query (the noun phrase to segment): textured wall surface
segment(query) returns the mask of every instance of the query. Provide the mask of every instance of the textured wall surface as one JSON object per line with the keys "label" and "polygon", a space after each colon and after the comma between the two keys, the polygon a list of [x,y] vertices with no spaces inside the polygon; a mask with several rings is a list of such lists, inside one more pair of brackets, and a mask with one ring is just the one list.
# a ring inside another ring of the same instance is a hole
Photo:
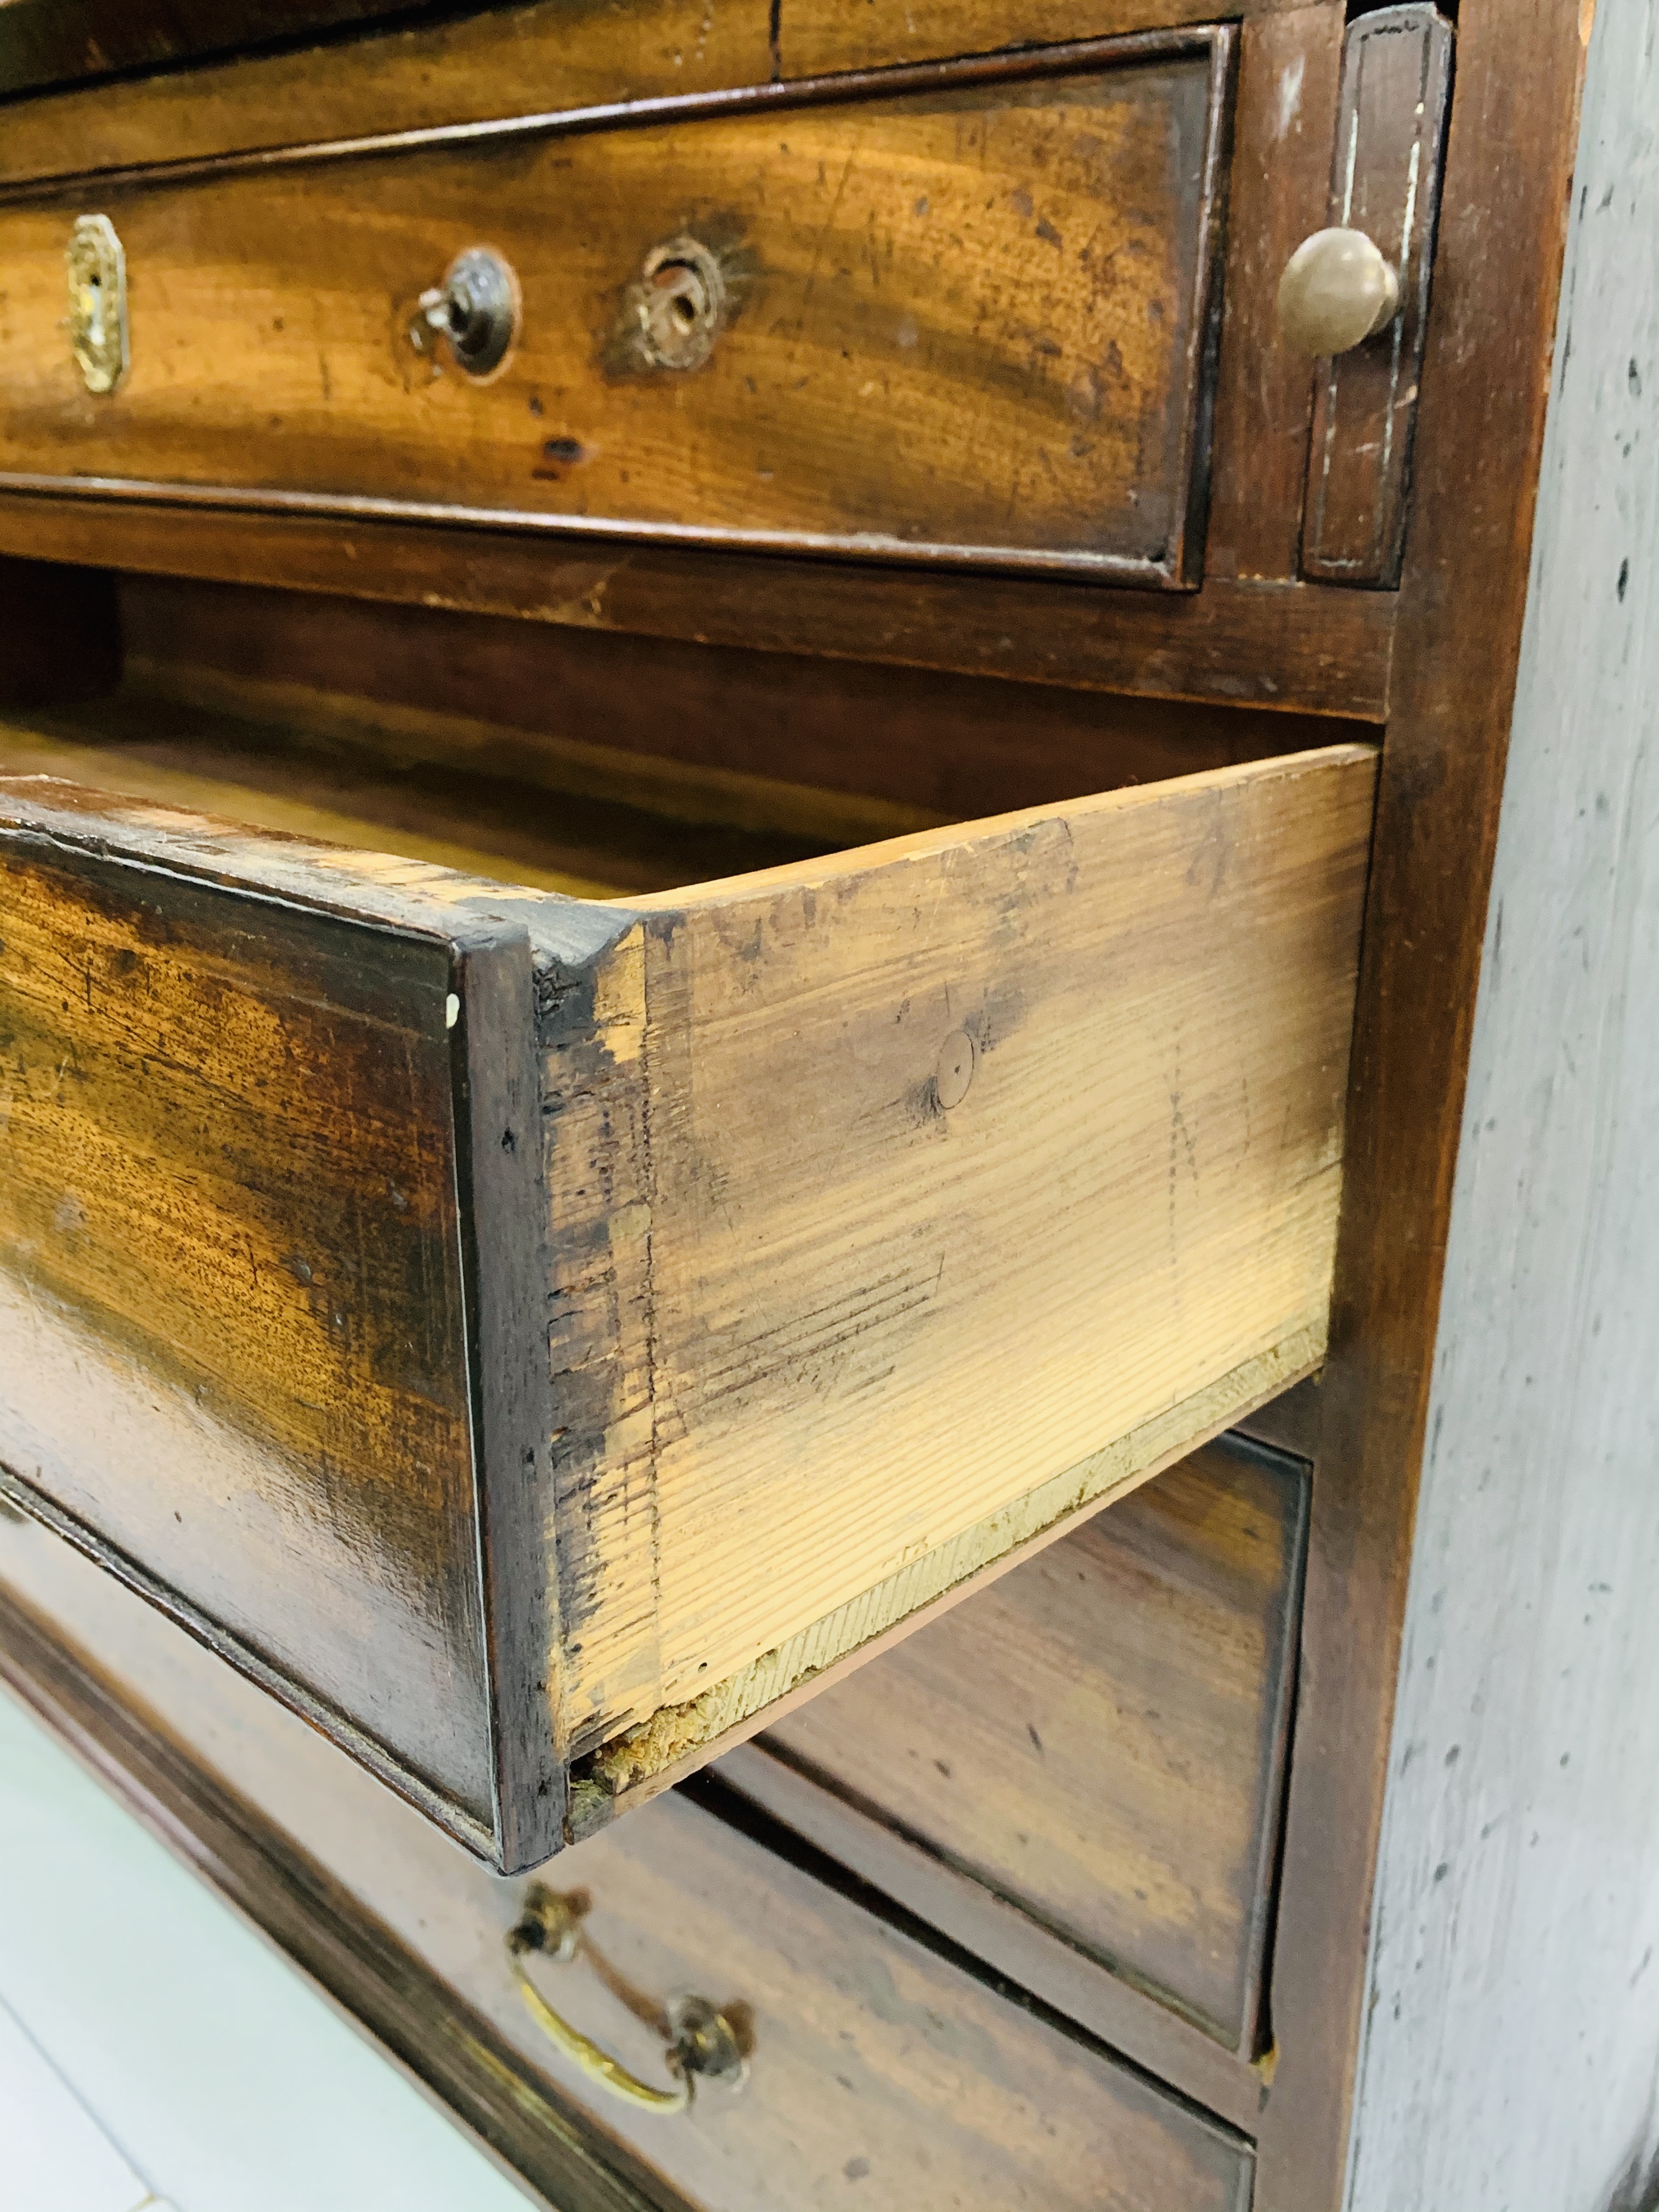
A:
{"label": "textured wall surface", "polygon": [[1592,38],[1528,612],[1452,1222],[1374,1920],[1371,1984],[1350,2168],[1349,2212],[1639,2212],[1659,2204],[1659,0],[1602,0]]}

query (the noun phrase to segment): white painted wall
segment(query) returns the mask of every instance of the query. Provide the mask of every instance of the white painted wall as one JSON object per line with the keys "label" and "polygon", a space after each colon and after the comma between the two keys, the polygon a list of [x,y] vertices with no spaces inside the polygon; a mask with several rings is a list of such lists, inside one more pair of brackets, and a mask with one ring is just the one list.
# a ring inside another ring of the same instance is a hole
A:
{"label": "white painted wall", "polygon": [[1523,648],[1457,1178],[1376,1896],[1370,1990],[1349,2175],[1349,2212],[1633,2212],[1659,2204],[1659,0],[1601,0],[1592,40]]}

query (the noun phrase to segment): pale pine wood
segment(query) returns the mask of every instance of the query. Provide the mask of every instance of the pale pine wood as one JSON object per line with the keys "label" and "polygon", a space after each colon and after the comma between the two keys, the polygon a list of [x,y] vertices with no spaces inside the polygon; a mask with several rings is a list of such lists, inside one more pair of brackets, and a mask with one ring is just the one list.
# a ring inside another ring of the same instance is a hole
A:
{"label": "pale pine wood", "polygon": [[[579,1081],[580,1114],[550,1125],[553,1190],[594,1190],[593,1130],[611,1144],[608,1224],[555,1219],[570,1255],[559,1382],[593,1394],[601,1343],[611,1379],[562,1449],[558,1507],[566,1696],[574,1741],[600,1743],[659,1712],[650,1745],[623,1749],[601,1780],[627,1787],[1086,1504],[1151,1473],[1317,1364],[1324,1342],[1352,1000],[1375,762],[1364,748],[1341,747],[910,838],[649,902],[608,960],[594,1032],[608,1042]],[[979,1055],[967,1097],[947,1114],[931,1087],[943,1040],[965,1029]]]}
{"label": "pale pine wood", "polygon": [[1132,1491],[1317,1369],[1325,1342],[1323,1328],[1303,1331],[1048,1482],[817,1621],[708,1690],[629,1729],[596,1753],[572,1795],[571,1830],[580,1838],[615,1814],[673,1786],[889,1650],[1080,1527],[1103,1506]]}

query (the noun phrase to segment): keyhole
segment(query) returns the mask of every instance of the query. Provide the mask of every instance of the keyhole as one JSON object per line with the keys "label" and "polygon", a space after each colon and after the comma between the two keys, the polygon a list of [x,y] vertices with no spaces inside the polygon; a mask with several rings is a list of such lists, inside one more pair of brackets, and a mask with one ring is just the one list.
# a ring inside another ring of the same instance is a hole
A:
{"label": "keyhole", "polygon": [[647,356],[656,367],[683,370],[700,367],[708,357],[721,323],[726,295],[720,267],[713,254],[695,239],[684,235],[656,248],[647,258],[637,297],[641,331]]}

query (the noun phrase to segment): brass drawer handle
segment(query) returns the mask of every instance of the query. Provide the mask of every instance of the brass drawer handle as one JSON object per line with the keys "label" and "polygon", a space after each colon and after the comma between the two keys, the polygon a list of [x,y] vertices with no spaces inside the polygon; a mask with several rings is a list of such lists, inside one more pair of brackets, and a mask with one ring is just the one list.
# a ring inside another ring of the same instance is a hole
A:
{"label": "brass drawer handle", "polygon": [[[533,1882],[526,1893],[521,1917],[505,1938],[509,1960],[526,2008],[557,2048],[593,2081],[629,2103],[655,2112],[678,2112],[690,2106],[699,2081],[717,2082],[737,2090],[746,2078],[752,2037],[747,2008],[735,2005],[722,2010],[704,1997],[688,1993],[659,2002],[635,1988],[599,1951],[583,1925],[592,1903],[585,1892],[558,1893]],[[557,2013],[532,1982],[523,1960],[536,1953],[565,1963],[584,1955],[608,1989],[665,2043],[667,2067],[677,2078],[673,2087],[664,2091],[642,2081]]]}

